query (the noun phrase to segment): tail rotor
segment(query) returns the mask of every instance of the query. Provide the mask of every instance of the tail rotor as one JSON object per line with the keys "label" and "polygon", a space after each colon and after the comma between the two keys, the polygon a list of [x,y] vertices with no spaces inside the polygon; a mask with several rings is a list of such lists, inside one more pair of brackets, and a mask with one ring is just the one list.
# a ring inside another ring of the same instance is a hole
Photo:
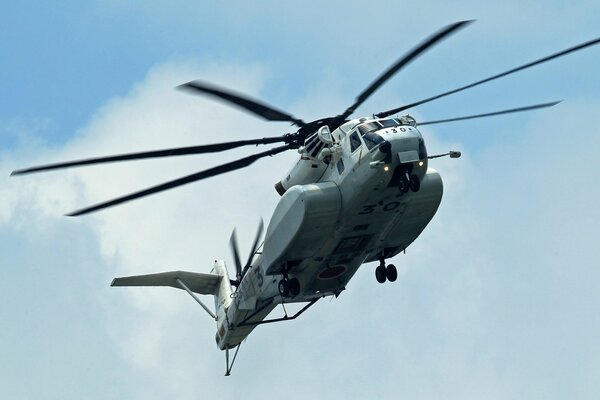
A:
{"label": "tail rotor", "polygon": [[244,276],[247,272],[250,267],[253,260],[255,254],[258,249],[259,245],[264,229],[264,223],[262,219],[261,219],[246,263],[243,268],[240,259],[239,252],[239,248],[237,240],[236,230],[235,227],[230,238],[230,247],[233,254],[236,271],[236,280],[230,280],[231,284],[237,288],[240,284]]}

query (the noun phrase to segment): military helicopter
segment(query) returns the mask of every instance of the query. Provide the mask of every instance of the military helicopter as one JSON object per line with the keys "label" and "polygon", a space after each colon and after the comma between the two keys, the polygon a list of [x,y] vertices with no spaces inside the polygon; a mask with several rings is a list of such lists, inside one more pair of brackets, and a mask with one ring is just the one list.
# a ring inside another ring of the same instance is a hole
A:
{"label": "military helicopter", "polygon": [[[291,150],[297,151],[300,157],[288,174],[274,185],[281,198],[272,216],[261,244],[264,227],[260,222],[248,259],[242,264],[234,229],[230,241],[235,267],[235,277],[231,279],[224,260],[216,260],[210,273],[179,271],[115,278],[111,286],[168,286],[184,290],[192,296],[216,322],[216,344],[226,355],[226,376],[230,374],[242,341],[259,325],[295,319],[321,298],[339,296],[362,264],[379,261],[374,274],[380,284],[397,280],[397,268],[385,262],[406,249],[422,232],[436,213],[442,198],[443,186],[440,174],[429,166],[429,160],[445,156],[457,159],[461,154],[457,151],[430,156],[418,127],[422,126],[540,109],[557,105],[552,102],[448,119],[419,122],[409,115],[397,115],[408,109],[494,80],[600,43],[598,38],[447,92],[366,117],[349,119],[358,107],[397,72],[426,51],[474,21],[459,21],[437,31],[402,57],[359,94],[354,103],[340,114],[308,122],[250,97],[200,81],[184,83],[179,88],[190,92],[214,97],[269,121],[287,121],[296,126],[297,131],[280,136],[100,157],[38,166],[12,171],[13,176],[65,168],[112,162],[219,152],[243,146],[279,143],[283,145],[146,189],[72,212],[67,216],[80,216],[146,196],[249,166],[259,159]],[[268,316],[279,304],[306,303],[294,314],[276,318]],[[214,295],[214,311],[199,299],[198,295]],[[230,361],[230,349],[236,351]]]}

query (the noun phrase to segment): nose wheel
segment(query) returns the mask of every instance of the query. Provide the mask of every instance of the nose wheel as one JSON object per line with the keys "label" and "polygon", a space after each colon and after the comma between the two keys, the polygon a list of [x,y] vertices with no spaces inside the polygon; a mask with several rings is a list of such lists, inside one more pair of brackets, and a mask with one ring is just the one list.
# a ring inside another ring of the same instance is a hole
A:
{"label": "nose wheel", "polygon": [[392,282],[396,281],[397,277],[397,271],[396,267],[392,264],[386,266],[384,258],[380,259],[380,265],[376,268],[375,272],[376,280],[382,284],[386,282],[386,280]]}
{"label": "nose wheel", "polygon": [[409,167],[402,167],[402,171],[397,179],[397,184],[400,191],[403,194],[407,193],[409,190],[413,192],[418,192],[420,189],[420,185],[421,185],[419,177],[415,174],[411,174],[413,168]]}
{"label": "nose wheel", "polygon": [[410,181],[406,176],[404,173],[403,175],[401,175],[399,180],[398,183],[398,187],[401,193],[404,194],[408,192],[409,190],[410,185]]}
{"label": "nose wheel", "polygon": [[408,183],[409,187],[412,192],[418,192],[420,189],[420,181],[418,177],[418,176],[414,175],[410,175],[409,181]]}

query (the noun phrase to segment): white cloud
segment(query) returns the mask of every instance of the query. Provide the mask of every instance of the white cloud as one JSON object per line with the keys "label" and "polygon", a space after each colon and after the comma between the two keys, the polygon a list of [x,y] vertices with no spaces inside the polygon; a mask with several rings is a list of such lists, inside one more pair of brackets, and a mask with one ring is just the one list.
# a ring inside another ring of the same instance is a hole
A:
{"label": "white cloud", "polygon": [[[228,237],[233,227],[237,225],[242,252],[247,251],[260,217],[268,218],[278,198],[272,186],[286,171],[295,155],[289,154],[257,161],[251,168],[194,184],[73,221],[93,233],[105,264],[114,276],[182,269],[208,271],[216,258],[229,259]],[[154,69],[126,95],[110,101],[95,114],[90,123],[72,141],[61,148],[49,150],[43,149],[21,161],[25,165],[150,149],[278,135],[291,129],[285,124],[268,124],[218,103],[173,90],[176,85],[198,77],[223,84],[258,97],[263,73],[260,67],[221,65],[199,67],[184,63],[167,63]],[[220,377],[223,364],[222,355],[214,346],[214,325],[184,292],[163,290],[115,289],[111,293],[122,301],[119,312],[107,309],[108,331],[122,350],[123,359],[157,384],[141,394],[144,398],[177,394],[185,398],[200,390],[217,393],[216,389],[207,389],[197,375],[212,380],[215,375]],[[11,178],[9,187],[3,188],[2,223],[17,229],[26,229],[33,223],[38,227],[45,224],[56,231],[56,221],[63,220],[62,214],[85,205],[101,201],[204,169],[256,151],[254,147],[217,155],[117,164],[23,177]],[[14,159],[6,157],[3,170],[15,165]],[[190,380],[190,386],[181,386],[181,381]]]}
{"label": "white cloud", "polygon": [[[537,288],[533,273],[556,275],[561,267],[576,258],[578,273],[598,275],[591,270],[594,263],[598,189],[595,183],[597,136],[586,134],[594,131],[592,115],[599,104],[573,104],[560,110],[570,118],[557,118],[558,113],[537,116],[517,134],[511,126],[496,131],[506,138],[500,146],[474,154],[467,153],[459,160],[443,160],[433,163],[445,179],[445,197],[437,217],[405,255],[393,261],[404,270],[397,285],[376,285],[370,265],[361,269],[340,299],[318,305],[299,320],[285,325],[259,327],[242,348],[234,376],[226,381],[221,375],[225,363],[213,344],[214,325],[185,293],[168,289],[112,289],[106,308],[107,329],[129,366],[137,372],[134,393],[141,398],[189,398],[266,393],[287,398],[324,397],[387,397],[398,393],[411,398],[510,398],[520,384],[526,393],[536,392],[507,370],[518,361],[530,366],[530,356],[502,356],[503,349],[523,339],[510,325],[528,317],[547,329],[553,318],[542,315],[535,301],[513,319],[508,309],[520,307],[526,297],[553,294]],[[267,220],[278,199],[271,185],[283,175],[296,155],[292,153],[259,161],[249,168],[81,218],[78,222],[92,233],[104,263],[114,276],[177,269],[208,271],[215,257],[229,259],[227,240],[233,226],[237,225],[243,252],[248,248],[260,215]],[[268,124],[220,104],[172,90],[176,85],[199,76],[259,97],[266,74],[261,66],[213,65],[208,67],[185,63],[167,63],[153,69],[131,92],[106,104],[69,144],[55,150],[42,149],[26,158],[33,163],[280,134],[290,129],[284,124]],[[33,220],[37,226],[54,223],[64,212],[197,171],[255,150],[251,148],[220,155],[129,163],[12,179],[1,191],[0,223],[19,229]],[[438,138],[439,129],[424,130],[430,151],[463,150],[460,144]],[[341,103],[335,91],[314,104],[301,98],[296,105],[300,115],[318,113],[324,103]],[[561,284],[542,279],[539,284],[559,289]],[[533,375],[533,388],[548,383]],[[3,156],[3,170],[15,159]],[[550,296],[548,302],[557,303],[562,297]],[[582,322],[573,316],[569,320],[573,325]],[[525,281],[518,281],[520,272],[527,275]],[[590,351],[598,355],[598,345]]]}

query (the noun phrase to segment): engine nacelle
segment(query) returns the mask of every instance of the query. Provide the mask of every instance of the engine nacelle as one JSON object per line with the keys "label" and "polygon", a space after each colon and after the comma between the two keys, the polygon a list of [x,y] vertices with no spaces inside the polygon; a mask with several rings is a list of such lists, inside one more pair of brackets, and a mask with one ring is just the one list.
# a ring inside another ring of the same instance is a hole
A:
{"label": "engine nacelle", "polygon": [[275,184],[276,191],[282,196],[290,188],[296,185],[302,185],[317,182],[327,168],[327,164],[324,162],[312,157],[307,157],[306,154],[302,154],[299,160],[292,168],[285,178]]}
{"label": "engine nacelle", "polygon": [[288,191],[279,202],[274,212],[268,227],[262,255],[262,265],[266,268],[265,275],[279,274],[282,261],[302,260],[309,257],[313,257],[323,244],[323,238],[329,237],[335,230],[339,214],[342,208],[342,198],[338,186],[332,182],[320,182],[315,184],[297,185]]}
{"label": "engine nacelle", "polygon": [[329,164],[318,156],[324,148],[332,146],[335,142],[327,125],[321,127],[318,131],[309,136],[305,141],[304,146],[299,149],[301,157],[293,167],[285,178],[275,184],[275,189],[281,196],[290,188],[296,185],[308,184],[317,182]]}

